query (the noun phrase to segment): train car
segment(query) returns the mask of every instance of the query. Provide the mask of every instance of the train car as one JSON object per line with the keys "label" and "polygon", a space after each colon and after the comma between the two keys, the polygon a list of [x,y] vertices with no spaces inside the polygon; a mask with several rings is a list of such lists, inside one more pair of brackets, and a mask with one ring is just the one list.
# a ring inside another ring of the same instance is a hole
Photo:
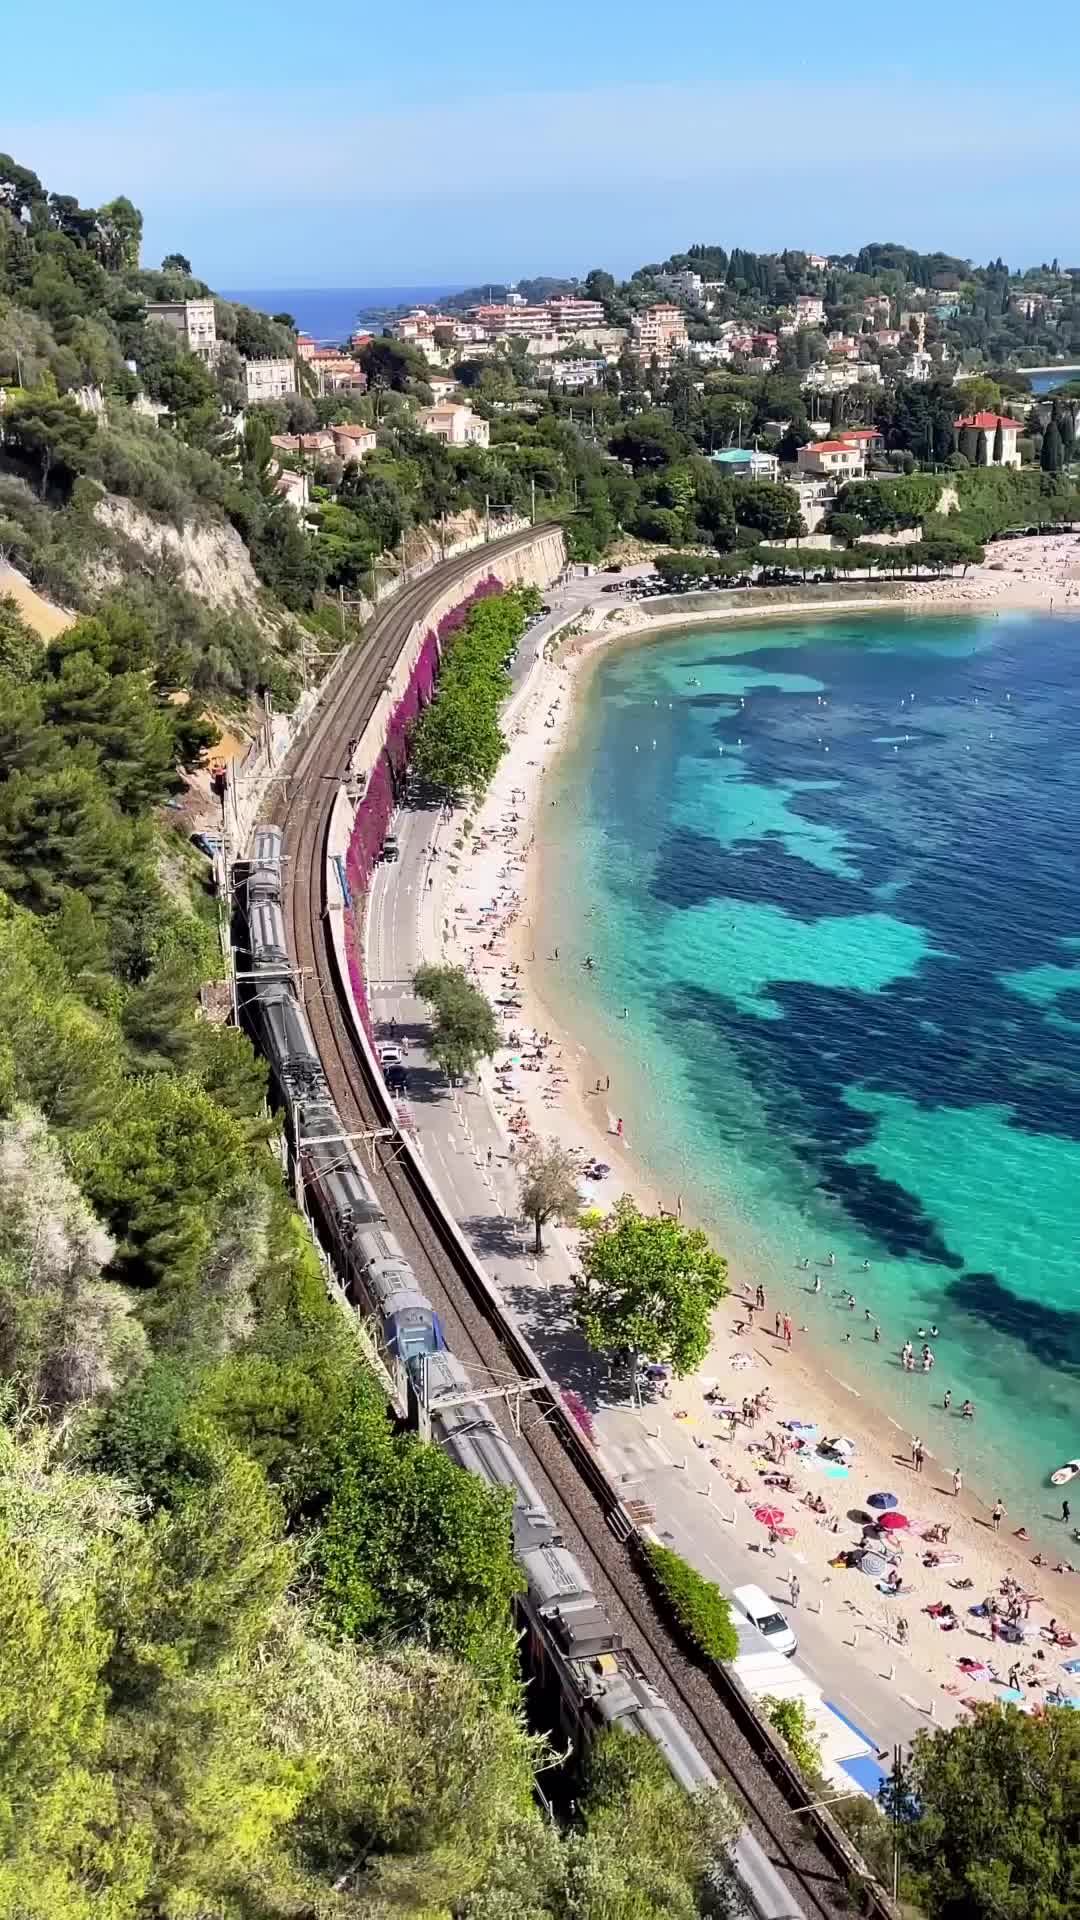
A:
{"label": "train car", "polygon": [[249,1004],[249,1012],[257,1024],[278,1085],[293,1120],[298,1102],[330,1104],[327,1085],[321,1062],[306,1015],[288,981],[270,980],[258,984]]}
{"label": "train car", "polygon": [[418,1382],[421,1359],[446,1349],[441,1324],[430,1302],[416,1285],[412,1268],[384,1219],[359,1227],[352,1236],[350,1271],[354,1284],[363,1290],[379,1316],[386,1348]]}
{"label": "train car", "polygon": [[417,1287],[411,1267],[387,1225],[382,1208],[351,1144],[341,1138],[345,1130],[334,1106],[329,1102],[305,1102],[296,1113],[296,1135],[302,1168],[324,1238],[335,1258],[346,1293],[354,1306],[377,1321],[381,1351],[405,1401],[404,1373],[415,1374],[422,1356],[441,1352],[445,1345],[441,1323],[430,1302]]}
{"label": "train car", "polygon": [[283,910],[280,903],[267,896],[251,902],[247,914],[248,937],[248,951],[252,971],[287,974],[292,970],[286,937]]}
{"label": "train car", "polygon": [[439,1407],[439,1396],[444,1394],[467,1395],[476,1388],[453,1353],[445,1351],[430,1359],[426,1368],[426,1393],[430,1416],[432,1437],[458,1465],[489,1483],[507,1488],[514,1496],[513,1531],[515,1551],[520,1558],[525,1551],[556,1538],[556,1526],[540,1495],[494,1417],[488,1402],[465,1399],[455,1406]]}
{"label": "train car", "polygon": [[256,901],[268,898],[280,900],[282,892],[283,833],[277,825],[261,824],[254,827],[251,854],[244,883],[249,912]]}
{"label": "train car", "polygon": [[673,1775],[689,1791],[711,1782],[709,1769],[601,1607],[578,1560],[555,1540],[519,1554],[526,1578],[526,1593],[519,1598],[519,1610],[527,1630],[532,1671],[558,1709],[558,1730],[580,1751],[602,1729],[611,1725],[646,1738],[660,1748]]}

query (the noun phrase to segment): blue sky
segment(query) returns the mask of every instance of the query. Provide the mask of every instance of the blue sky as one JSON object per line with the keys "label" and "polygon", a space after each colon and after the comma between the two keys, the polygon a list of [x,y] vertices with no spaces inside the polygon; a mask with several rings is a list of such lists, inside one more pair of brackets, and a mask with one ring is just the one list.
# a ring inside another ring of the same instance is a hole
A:
{"label": "blue sky", "polygon": [[41,87],[6,102],[0,141],[54,187],[92,202],[125,190],[146,214],[145,260],[178,248],[211,283],[286,287],[426,283],[608,267],[618,273],[704,238],[766,249],[787,244],[834,252],[883,237],[1024,264],[1054,255],[1080,264],[1080,118],[1074,109],[1080,14],[1072,0],[1044,0],[1029,43],[1003,0],[911,1],[889,9],[843,0],[826,7],[771,0],[767,6],[679,0],[661,9],[632,0],[551,0],[539,8],[485,0],[458,12],[420,0],[399,8],[304,9],[283,0],[195,0],[186,8],[147,7],[144,0],[51,0]]}

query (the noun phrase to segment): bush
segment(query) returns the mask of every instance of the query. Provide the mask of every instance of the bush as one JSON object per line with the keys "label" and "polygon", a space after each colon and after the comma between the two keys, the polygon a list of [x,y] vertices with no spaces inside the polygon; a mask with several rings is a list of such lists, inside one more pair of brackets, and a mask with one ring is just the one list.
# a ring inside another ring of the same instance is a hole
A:
{"label": "bush", "polygon": [[733,1660],[738,1650],[737,1634],[731,1619],[729,1602],[717,1585],[700,1574],[675,1551],[649,1542],[645,1549],[650,1568],[664,1596],[669,1603],[681,1628],[699,1651],[707,1658],[723,1661]]}
{"label": "bush", "polygon": [[805,1702],[799,1699],[764,1696],[761,1703],[771,1725],[780,1735],[809,1784],[813,1787],[822,1780],[820,1737],[815,1734]]}

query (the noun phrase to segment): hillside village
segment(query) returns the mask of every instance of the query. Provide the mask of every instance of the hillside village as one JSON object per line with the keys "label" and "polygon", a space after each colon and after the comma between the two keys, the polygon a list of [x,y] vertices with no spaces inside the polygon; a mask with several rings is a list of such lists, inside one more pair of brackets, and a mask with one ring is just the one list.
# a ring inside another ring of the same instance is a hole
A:
{"label": "hillside village", "polygon": [[[76,611],[172,551],[181,589],[241,617],[221,651],[243,654],[223,675],[236,695],[267,683],[280,701],[299,683],[297,621],[340,640],[345,602],[359,620],[400,574],[451,544],[521,516],[561,518],[573,558],[705,548],[740,582],[808,535],[833,569],[895,564],[883,550],[897,539],[928,566],[970,561],[977,543],[1002,525],[1060,519],[1071,482],[1078,386],[1039,399],[1024,369],[1080,352],[1080,273],[1052,265],[1022,274],[883,244],[841,257],[695,247],[621,281],[597,268],[581,282],[544,280],[455,294],[437,310],[397,310],[343,341],[315,341],[286,312],[271,315],[218,298],[179,253],[148,269],[140,263],[141,217],[127,200],[89,211],[0,155],[0,497],[3,559],[60,606]],[[192,560],[191,529],[213,528],[214,564]]]}

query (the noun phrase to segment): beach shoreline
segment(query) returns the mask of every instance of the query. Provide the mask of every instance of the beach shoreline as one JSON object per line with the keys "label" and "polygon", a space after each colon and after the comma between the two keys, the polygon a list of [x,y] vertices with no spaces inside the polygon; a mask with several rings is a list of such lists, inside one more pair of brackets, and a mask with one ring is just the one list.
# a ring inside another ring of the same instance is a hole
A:
{"label": "beach shoreline", "polygon": [[[519,1028],[548,1038],[545,1069],[528,1079],[517,1073],[512,1096],[505,1077],[493,1076],[491,1093],[509,1139],[524,1133],[557,1138],[612,1169],[593,1189],[600,1208],[624,1190],[646,1211],[681,1209],[687,1224],[703,1224],[724,1252],[723,1222],[696,1218],[693,1194],[666,1194],[618,1125],[619,1086],[605,1089],[606,1066],[550,992],[550,960],[543,937],[544,837],[538,830],[552,774],[573,744],[590,674],[612,644],[670,637],[682,627],[750,618],[763,625],[801,613],[824,617],[875,608],[946,613],[1045,608],[1059,594],[1078,613],[1080,589],[1065,596],[1061,564],[1076,541],[1038,543],[1059,550],[1010,583],[992,574],[993,594],[940,592],[941,582],[857,606],[855,601],[705,611],[653,620],[641,609],[629,609],[634,623],[610,616],[598,630],[558,642],[533,684],[513,705],[509,752],[473,825],[471,841],[444,880],[453,888],[444,898],[449,959],[465,964],[488,994],[505,967],[518,968]],[[1068,1620],[1079,1599],[1074,1578],[1032,1564],[1035,1543],[1013,1537],[1019,1515],[1005,1518],[1000,1534],[991,1527],[992,1486],[952,1491],[952,1461],[925,1449],[925,1468],[917,1478],[911,1460],[911,1433],[875,1401],[875,1382],[860,1370],[857,1346],[844,1372],[838,1342],[814,1327],[808,1276],[756,1273],[731,1263],[731,1294],[715,1315],[713,1344],[698,1376],[676,1383],[663,1419],[680,1419],[721,1499],[737,1508],[739,1483],[762,1473],[761,1441],[718,1434],[710,1390],[737,1401],[736,1382],[755,1391],[766,1381],[775,1406],[769,1422],[797,1414],[824,1434],[846,1433],[857,1445],[859,1487],[899,1488],[924,1527],[947,1526],[972,1589],[956,1597],[957,1614],[999,1589],[1004,1575],[1040,1596],[1031,1614]],[[984,1657],[989,1634],[984,1622],[965,1618],[957,1634],[944,1635],[922,1607],[949,1598],[942,1571],[917,1566],[904,1605],[911,1657],[948,1700],[939,1702],[944,1717],[957,1699],[996,1697],[988,1682],[970,1687],[957,1679],[956,1655]],[[791,1551],[804,1585],[849,1628],[854,1597],[840,1598],[845,1576],[828,1565],[837,1544],[826,1523],[800,1506],[798,1546]],[[497,939],[482,941],[475,925],[481,899],[497,895],[496,874],[511,908]],[[897,1608],[863,1584],[854,1595],[871,1635],[888,1630],[868,1618]],[[745,1330],[745,1307],[760,1283],[767,1288],[768,1308],[751,1334]],[[791,1349],[772,1331],[777,1308],[792,1314]],[[1063,1528],[1057,1557],[1080,1556]],[[997,1659],[1001,1675],[1011,1663],[1011,1648]],[[841,1522],[840,1544],[846,1543],[852,1527]],[[861,1317],[853,1326],[866,1339]]]}

